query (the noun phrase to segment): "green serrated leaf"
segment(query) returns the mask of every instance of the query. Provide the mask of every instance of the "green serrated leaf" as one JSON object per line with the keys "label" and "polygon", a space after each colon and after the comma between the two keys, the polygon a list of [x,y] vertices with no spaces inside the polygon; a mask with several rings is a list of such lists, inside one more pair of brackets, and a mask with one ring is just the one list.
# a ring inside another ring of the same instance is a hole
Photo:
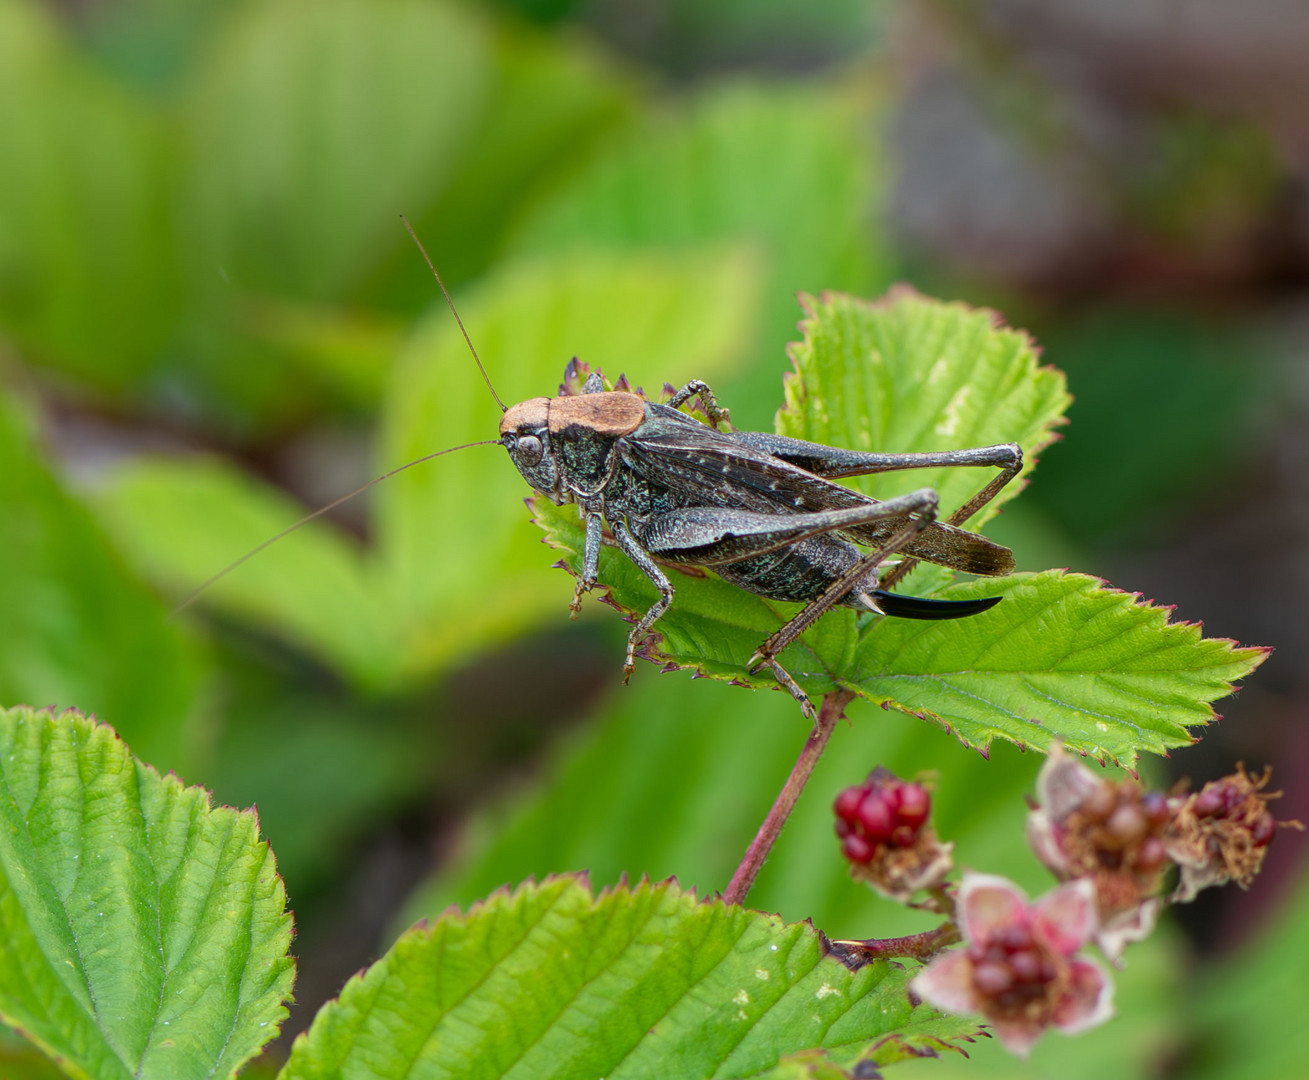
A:
{"label": "green serrated leaf", "polygon": [[0,1021],[20,1029],[74,1077],[175,1080],[230,1076],[278,1031],[292,983],[291,920],[270,850],[259,839],[255,813],[211,807],[206,793],[134,761],[112,730],[78,714],[18,707],[0,713]]}
{"label": "green serrated leaf", "polygon": [[1250,673],[1266,657],[1265,649],[1236,647],[1229,639],[1204,639],[1198,624],[1169,624],[1170,610],[1146,603],[1084,575],[1049,571],[952,586],[939,594],[950,599],[1002,594],[1006,600],[981,616],[949,624],[886,620],[862,641],[852,675],[861,693],[911,712],[923,711],[952,729],[965,743],[985,749],[996,736],[1047,751],[1055,741],[1100,759],[1131,768],[1139,751],[1158,753],[1196,741],[1187,729],[1213,719],[1209,703],[1231,692],[1233,682]]}
{"label": "green serrated leaf", "polygon": [[596,896],[579,877],[559,877],[494,894],[465,915],[449,914],[405,934],[385,957],[351,982],[295,1043],[281,1080],[359,1076],[446,1075],[464,1078],[604,1076],[608,1078],[688,1076],[749,1077],[776,1066],[781,1056],[818,1047],[838,1066],[867,1056],[870,1044],[894,1035],[894,1046],[934,1049],[944,1039],[968,1037],[976,1024],[911,1007],[905,988],[911,972],[883,961],[853,971],[827,953],[823,938],[811,927],[684,893],[675,883],[624,885]]}
{"label": "green serrated leaf", "polygon": [[[1069,747],[1131,767],[1141,750],[1157,753],[1194,741],[1187,729],[1212,718],[1210,704],[1261,661],[1264,652],[1201,638],[1198,626],[1168,626],[1168,612],[1079,576],[1047,573],[948,585],[950,574],[913,576],[908,591],[958,599],[1002,595],[1006,601],[980,616],[937,622],[871,618],[844,609],[831,611],[778,659],[808,693],[816,696],[844,686],[877,701],[940,721],[968,744],[985,750],[996,736],[1043,750],[1062,739]],[[781,433],[868,450],[928,450],[1011,441],[1022,444],[1030,470],[1034,452],[1047,443],[1068,399],[1057,371],[1039,368],[1027,337],[996,326],[992,315],[898,291],[878,305],[833,295],[809,303],[804,342],[792,350],[798,371],[787,382],[787,406],[778,414]],[[745,593],[710,575],[674,573],[677,600],[655,628],[662,639],[644,652],[649,659],[756,686],[772,680],[747,674],[746,664],[763,639],[800,608]],[[601,552],[600,579],[613,603],[626,612],[644,612],[657,599],[653,585],[615,549]],[[947,508],[964,502],[981,485],[973,469],[876,476],[879,497],[935,483]],[[575,511],[536,499],[533,508],[550,544],[562,549],[569,569],[578,573],[584,535]]]}
{"label": "green serrated leaf", "polygon": [[[1071,400],[1059,370],[1038,366],[1036,348],[1026,333],[1007,328],[994,312],[932,300],[900,286],[874,304],[838,293],[804,298],[803,341],[789,348],[795,371],[785,378],[785,404],[776,417],[778,434],[851,449],[886,452],[927,452],[1017,442],[1025,452],[1024,477],[1036,466],[1036,453],[1050,442]],[[991,477],[991,469],[940,468],[901,471],[851,478],[852,485],[881,499],[929,486],[941,496],[942,517],[965,502]],[[1011,483],[967,524],[975,531],[1023,489],[1021,479]]]}

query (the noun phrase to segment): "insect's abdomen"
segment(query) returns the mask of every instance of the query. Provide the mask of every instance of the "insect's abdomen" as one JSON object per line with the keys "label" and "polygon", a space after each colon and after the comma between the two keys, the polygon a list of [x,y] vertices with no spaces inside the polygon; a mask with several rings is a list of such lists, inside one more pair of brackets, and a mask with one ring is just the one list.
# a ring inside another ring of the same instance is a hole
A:
{"label": "insect's abdomen", "polygon": [[[851,569],[861,557],[861,552],[853,545],[832,536],[816,536],[798,541],[787,548],[734,563],[714,566],[714,571],[725,580],[747,591],[779,600],[802,602],[816,599],[838,578]],[[876,586],[876,572],[870,572],[869,579],[862,587],[871,588]],[[858,601],[849,600],[849,606],[864,607]]]}

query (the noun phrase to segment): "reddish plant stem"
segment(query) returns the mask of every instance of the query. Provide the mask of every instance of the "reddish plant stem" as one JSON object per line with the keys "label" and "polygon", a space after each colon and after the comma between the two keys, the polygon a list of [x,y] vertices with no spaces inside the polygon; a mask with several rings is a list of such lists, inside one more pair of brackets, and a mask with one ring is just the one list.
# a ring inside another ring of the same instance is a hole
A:
{"label": "reddish plant stem", "polygon": [[930,958],[942,949],[963,940],[957,927],[953,922],[947,922],[934,929],[899,938],[834,941],[834,945],[839,946],[849,954],[871,959],[888,958],[911,958],[923,960]]}
{"label": "reddish plant stem", "polygon": [[799,798],[845,707],[854,696],[853,692],[842,690],[824,695],[817,721],[784,785],[722,896],[723,901],[729,904],[741,904],[749,892],[786,821]]}

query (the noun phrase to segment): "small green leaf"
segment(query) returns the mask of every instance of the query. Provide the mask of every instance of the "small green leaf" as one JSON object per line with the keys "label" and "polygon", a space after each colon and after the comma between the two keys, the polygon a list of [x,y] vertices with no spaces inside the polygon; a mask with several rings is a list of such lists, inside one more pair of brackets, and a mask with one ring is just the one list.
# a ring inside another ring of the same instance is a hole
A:
{"label": "small green leaf", "polygon": [[[1168,613],[1076,575],[1018,575],[948,586],[949,573],[915,574],[906,591],[958,599],[1002,595],[1006,601],[982,615],[932,623],[857,615],[847,608],[829,612],[778,659],[805,690],[815,696],[843,686],[885,704],[936,719],[983,751],[996,736],[1043,750],[1060,739],[1076,750],[1131,766],[1140,750],[1159,753],[1194,741],[1186,727],[1206,723],[1213,715],[1209,705],[1261,661],[1264,652],[1202,639],[1198,626],[1168,626]],[[798,372],[787,381],[787,406],[777,416],[781,433],[842,446],[883,451],[945,449],[1017,440],[1023,446],[1029,470],[1068,401],[1059,373],[1038,367],[1026,336],[997,327],[991,315],[897,291],[878,305],[833,295],[808,304],[804,343],[792,349]],[[751,654],[800,607],[753,596],[711,575],[673,573],[676,601],[655,628],[662,640],[644,650],[647,658],[758,686],[772,679],[746,674]],[[941,492],[947,513],[981,487],[977,469],[951,469],[860,478],[881,497],[933,483]],[[613,548],[601,552],[600,578],[614,604],[627,612],[644,612],[657,599],[654,588],[635,566]],[[578,573],[584,534],[575,512],[537,499],[533,508],[551,544],[564,550],[569,568]]]}
{"label": "small green leaf", "polygon": [[749,1077],[776,1066],[782,1056],[819,1047],[835,1065],[895,1058],[905,1046],[931,1053],[947,1039],[968,1038],[977,1025],[911,1006],[905,987],[911,973],[899,964],[878,962],[853,971],[831,955],[813,927],[695,897],[673,883],[623,885],[596,896],[581,878],[559,877],[496,893],[464,915],[449,912],[429,927],[417,926],[319,1013],[310,1031],[296,1040],[281,1080],[358,1076],[456,1075],[463,1078],[603,1076],[607,1078],[688,1076]]}
{"label": "small green leaf", "polygon": [[292,932],[284,891],[268,846],[259,841],[255,813],[211,807],[206,793],[134,761],[111,729],[79,715],[18,707],[0,714],[0,1021],[20,1029],[75,1077],[175,1080],[230,1076],[278,1031],[293,978],[293,961],[286,955]]}

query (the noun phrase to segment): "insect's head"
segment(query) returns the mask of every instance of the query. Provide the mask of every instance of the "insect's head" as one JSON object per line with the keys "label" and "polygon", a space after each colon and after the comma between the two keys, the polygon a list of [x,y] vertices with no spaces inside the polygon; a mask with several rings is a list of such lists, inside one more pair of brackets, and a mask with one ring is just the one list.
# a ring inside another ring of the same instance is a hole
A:
{"label": "insect's head", "polygon": [[500,424],[501,440],[518,470],[532,488],[558,500],[560,492],[560,480],[558,466],[551,448],[549,432],[549,415],[550,399],[542,397],[528,400],[506,409]]}

